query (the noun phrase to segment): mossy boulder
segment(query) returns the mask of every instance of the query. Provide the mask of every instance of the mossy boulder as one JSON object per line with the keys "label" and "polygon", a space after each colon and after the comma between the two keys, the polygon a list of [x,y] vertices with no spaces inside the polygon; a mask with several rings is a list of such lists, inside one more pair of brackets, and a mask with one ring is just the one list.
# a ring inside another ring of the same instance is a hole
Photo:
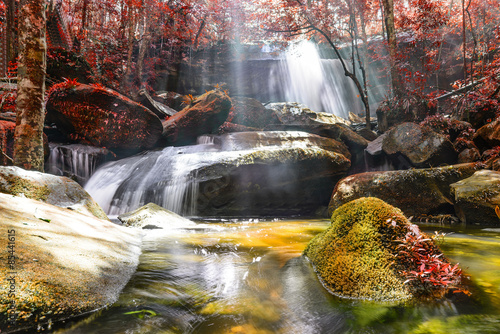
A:
{"label": "mossy boulder", "polygon": [[367,197],[352,201],[338,208],[331,217],[331,226],[311,240],[304,252],[314,266],[319,277],[326,289],[333,294],[341,297],[374,300],[405,300],[434,293],[434,287],[427,284],[417,279],[408,284],[408,273],[417,269],[418,261],[409,258],[401,252],[401,246],[408,233],[421,238],[422,244],[421,248],[426,250],[426,255],[436,256],[440,254],[438,248],[424,234],[419,231],[417,226],[410,223],[401,210],[390,205],[379,199],[371,197]]}
{"label": "mossy boulder", "polygon": [[102,209],[78,183],[66,177],[62,177],[33,171],[28,171],[18,167],[4,166],[0,168],[0,193],[24,197],[45,202],[57,206],[70,209],[85,214],[94,216],[98,218],[108,220],[107,216]]}

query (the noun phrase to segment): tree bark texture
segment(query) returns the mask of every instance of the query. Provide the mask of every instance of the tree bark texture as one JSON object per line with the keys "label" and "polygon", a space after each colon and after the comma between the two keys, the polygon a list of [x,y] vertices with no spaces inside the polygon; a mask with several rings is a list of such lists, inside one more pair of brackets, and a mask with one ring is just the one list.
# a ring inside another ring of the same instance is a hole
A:
{"label": "tree bark texture", "polygon": [[46,22],[44,0],[22,0],[19,9],[18,25],[20,52],[20,57],[18,63],[18,85],[16,105],[16,112],[17,116],[14,146],[14,164],[25,169],[43,171],[44,161],[43,140],[44,110],[45,73],[46,69],[46,50],[45,27]]}
{"label": "tree bark texture", "polygon": [[401,82],[399,79],[399,73],[396,67],[397,45],[396,35],[395,31],[394,12],[394,7],[393,0],[382,0],[383,7],[384,11],[384,17],[388,43],[390,62],[391,81],[392,83],[393,92],[395,96],[400,96],[401,92]]}

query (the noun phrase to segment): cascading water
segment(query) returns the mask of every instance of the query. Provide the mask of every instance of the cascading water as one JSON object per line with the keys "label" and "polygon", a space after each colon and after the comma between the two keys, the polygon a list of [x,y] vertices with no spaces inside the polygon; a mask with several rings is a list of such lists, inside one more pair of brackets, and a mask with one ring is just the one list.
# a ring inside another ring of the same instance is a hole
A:
{"label": "cascading water", "polygon": [[189,176],[189,171],[205,163],[210,159],[210,152],[216,150],[215,144],[201,144],[196,146],[176,147],[167,147],[161,150],[146,152],[139,155],[108,163],[97,171],[84,187],[109,215],[116,215],[130,211],[150,202],[155,203],[174,212],[185,215],[192,215],[195,208],[195,204],[192,199],[196,197],[197,185],[194,179]]}
{"label": "cascading water", "polygon": [[50,156],[45,168],[46,172],[51,174],[70,177],[76,180],[80,185],[84,185],[95,171],[97,167],[107,161],[111,160],[111,154],[107,149],[79,144],[71,144],[61,145],[63,144],[50,143]]}
{"label": "cascading water", "polygon": [[273,100],[283,99],[290,102],[300,102],[317,112],[327,112],[347,119],[350,111],[358,115],[363,109],[360,99],[355,97],[359,95],[353,82],[345,76],[340,61],[336,59],[321,59],[318,48],[312,41],[303,41],[289,47],[285,53],[284,58],[279,61],[275,69],[271,71],[269,78],[270,91],[278,92]]}

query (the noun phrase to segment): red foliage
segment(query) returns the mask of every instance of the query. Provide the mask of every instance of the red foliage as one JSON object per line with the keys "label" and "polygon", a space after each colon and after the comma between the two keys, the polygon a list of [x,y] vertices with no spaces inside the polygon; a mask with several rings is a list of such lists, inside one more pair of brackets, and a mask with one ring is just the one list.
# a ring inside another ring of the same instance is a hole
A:
{"label": "red foliage", "polygon": [[428,293],[437,294],[445,292],[449,288],[458,288],[462,279],[462,271],[457,264],[451,265],[444,257],[444,256],[432,242],[432,238],[421,232],[416,225],[410,225],[404,239],[398,240],[400,249],[398,256],[401,261],[413,269],[401,272],[407,279],[407,283],[417,280],[420,284],[413,285],[418,289],[419,286],[423,287],[421,293],[426,294]]}

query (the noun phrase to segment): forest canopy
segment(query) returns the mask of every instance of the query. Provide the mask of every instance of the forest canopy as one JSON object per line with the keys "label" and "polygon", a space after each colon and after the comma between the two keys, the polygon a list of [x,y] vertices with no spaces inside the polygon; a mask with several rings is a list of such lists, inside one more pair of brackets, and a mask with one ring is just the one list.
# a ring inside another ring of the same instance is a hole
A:
{"label": "forest canopy", "polygon": [[[498,95],[499,73],[500,6],[498,0],[318,0],[73,0],[51,0],[47,2],[47,25],[50,67],[50,57],[62,57],[71,62],[70,56],[53,51],[59,46],[72,51],[88,62],[93,81],[132,96],[142,87],[157,87],[158,72],[174,72],[179,63],[203,62],[196,54],[203,50],[244,44],[271,45],[278,49],[297,39],[310,39],[342,53],[333,56],[345,58],[345,68],[359,84],[360,95],[364,96],[371,87],[362,70],[377,62],[382,62],[391,71],[381,71],[381,76],[391,74],[394,93],[402,97],[423,96],[437,97],[449,91],[473,84],[481,99],[490,99]],[[17,15],[19,0],[1,0],[0,5],[0,29],[2,36],[2,76],[15,76],[17,51]],[[453,80],[453,86],[439,81],[441,73]],[[356,73],[356,65],[362,69]],[[62,37],[56,41],[55,35]]]}

